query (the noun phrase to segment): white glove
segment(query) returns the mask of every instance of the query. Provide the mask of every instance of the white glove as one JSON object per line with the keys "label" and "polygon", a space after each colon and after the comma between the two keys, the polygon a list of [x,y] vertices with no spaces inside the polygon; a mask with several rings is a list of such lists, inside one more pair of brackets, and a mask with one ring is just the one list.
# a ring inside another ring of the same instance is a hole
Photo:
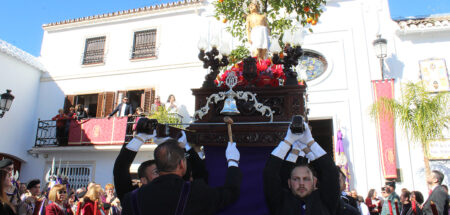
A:
{"label": "white glove", "polygon": [[307,123],[305,122],[304,121],[305,131],[303,133],[299,134],[299,138],[298,139],[301,143],[306,144],[307,144],[312,141],[314,141],[313,137],[312,137],[310,129]]}
{"label": "white glove", "polygon": [[311,160],[314,160],[321,157],[326,154],[326,151],[322,149],[322,147],[316,142],[314,142],[311,146],[310,148],[312,152],[314,155],[314,159]]}
{"label": "white glove", "polygon": [[226,158],[228,162],[228,166],[234,166],[238,167],[238,163],[240,159],[240,153],[237,148],[235,142],[228,142],[228,145],[226,149]]}
{"label": "white glove", "polygon": [[154,130],[153,134],[142,133],[138,133],[128,144],[126,147],[128,149],[132,151],[138,152],[137,151],[139,150],[143,143],[150,139],[155,137],[156,135],[156,130]]}
{"label": "white glove", "polygon": [[291,131],[289,127],[286,135],[284,139],[285,140],[289,142],[289,144],[293,144],[295,142],[300,139],[301,135],[302,134],[295,134],[291,132]]}
{"label": "white glove", "polygon": [[[287,157],[286,160],[287,161],[294,163],[295,163],[298,157],[301,150],[300,144],[299,141],[297,141],[293,143],[292,150]],[[293,150],[298,150],[298,152],[298,153],[292,153],[295,151]]]}
{"label": "white glove", "polygon": [[165,137],[157,138],[159,137],[154,137],[153,140],[154,143],[158,145],[164,142],[169,139],[171,138],[169,137]]}
{"label": "white glove", "polygon": [[191,148],[191,147],[187,141],[187,138],[184,131],[182,129],[181,133],[182,135],[178,140],[178,142],[182,143],[184,148],[187,150],[185,151],[189,151]]}

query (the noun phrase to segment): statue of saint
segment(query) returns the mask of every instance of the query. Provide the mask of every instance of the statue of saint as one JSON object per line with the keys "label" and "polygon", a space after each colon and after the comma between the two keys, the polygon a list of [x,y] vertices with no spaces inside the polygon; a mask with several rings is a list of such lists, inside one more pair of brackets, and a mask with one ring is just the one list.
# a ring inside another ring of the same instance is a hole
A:
{"label": "statue of saint", "polygon": [[247,36],[248,40],[251,45],[252,54],[259,59],[265,59],[267,52],[269,40],[269,30],[266,16],[259,12],[260,8],[257,1],[252,1],[248,7],[250,12],[247,16],[246,21],[246,26]]}

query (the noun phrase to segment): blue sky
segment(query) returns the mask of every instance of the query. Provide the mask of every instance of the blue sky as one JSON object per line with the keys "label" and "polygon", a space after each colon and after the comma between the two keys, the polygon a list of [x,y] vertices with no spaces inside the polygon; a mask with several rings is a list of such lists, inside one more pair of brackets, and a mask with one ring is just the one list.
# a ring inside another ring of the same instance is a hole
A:
{"label": "blue sky", "polygon": [[[2,0],[0,10],[0,38],[35,56],[39,56],[43,34],[42,25],[44,24],[76,18],[136,8],[175,1],[177,0],[78,0],[74,1],[54,0]],[[450,0],[389,0],[390,9],[392,18],[412,16],[418,16],[434,14],[450,13]]]}

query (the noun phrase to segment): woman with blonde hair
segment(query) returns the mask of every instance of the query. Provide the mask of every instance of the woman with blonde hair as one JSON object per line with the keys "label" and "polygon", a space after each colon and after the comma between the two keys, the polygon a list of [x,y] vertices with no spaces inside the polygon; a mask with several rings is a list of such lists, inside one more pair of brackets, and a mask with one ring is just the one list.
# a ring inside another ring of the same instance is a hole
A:
{"label": "woman with blonde hair", "polygon": [[[120,201],[115,195],[114,190],[114,185],[112,184],[108,184],[106,185],[105,186],[105,191],[106,197],[105,195],[104,203],[110,204],[111,207],[107,210],[107,214],[111,215],[115,215],[120,214],[121,210]],[[106,205],[104,208],[106,209]]]}
{"label": "woman with blonde hair", "polygon": [[50,204],[46,206],[45,210],[45,214],[48,215],[65,215],[65,214],[69,215],[73,215],[71,208],[64,204],[67,198],[67,190],[66,185],[62,184],[58,184],[54,186],[53,186],[50,191],[48,197],[51,202]]}
{"label": "woman with blonde hair", "polygon": [[6,191],[7,190],[12,186],[13,186],[10,179],[11,175],[6,171],[2,169],[0,169],[0,214],[5,215],[14,215],[16,214],[14,206],[11,204],[7,196]]}
{"label": "woman with blonde hair", "polygon": [[104,209],[103,211],[101,197],[103,195],[103,191],[100,185],[96,184],[95,185],[89,186],[89,188],[83,198],[78,204],[76,215],[98,215],[105,214]]}

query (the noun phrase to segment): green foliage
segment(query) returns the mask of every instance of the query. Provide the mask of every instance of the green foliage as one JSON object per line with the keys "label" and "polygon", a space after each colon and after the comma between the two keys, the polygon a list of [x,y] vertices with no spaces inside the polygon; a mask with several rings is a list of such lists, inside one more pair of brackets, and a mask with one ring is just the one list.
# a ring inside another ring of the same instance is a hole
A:
{"label": "green foliage", "polygon": [[[181,121],[178,115],[173,113],[169,113],[165,108],[164,106],[159,106],[157,111],[151,114],[148,118],[153,119],[157,119],[158,121],[158,123],[165,124],[174,124],[181,123]],[[172,125],[172,126],[180,128],[183,127],[180,125]]]}
{"label": "green foliage", "polygon": [[[311,18],[316,21],[317,21],[320,16],[323,12],[322,7],[326,2],[326,0],[260,0],[262,13],[266,15],[269,27],[273,36],[281,36],[284,31],[293,28],[294,21],[288,17],[294,17],[297,22],[304,26],[308,26],[307,18]],[[219,20],[226,20],[229,24],[226,28],[228,32],[230,32],[232,36],[238,38],[243,43],[247,41],[246,34],[246,17],[249,11],[244,11],[250,3],[250,1],[236,0],[219,0],[212,3],[215,7],[215,17]],[[289,16],[289,14],[294,14],[293,16]]]}
{"label": "green foliage", "polygon": [[232,51],[229,57],[230,65],[233,65],[237,63],[242,61],[245,58],[251,55],[250,51],[243,45],[239,45],[241,46],[236,47],[236,49],[232,50]]}
{"label": "green foliage", "polygon": [[430,141],[441,137],[444,128],[448,128],[448,125],[450,118],[448,109],[449,105],[448,101],[449,99],[448,93],[442,93],[434,94],[427,92],[425,88],[421,82],[417,83],[407,83],[402,89],[401,101],[397,101],[394,99],[382,98],[370,107],[370,114],[373,118],[382,117],[393,116],[394,119],[397,120],[406,133],[411,134],[411,139],[421,143],[424,151],[424,159],[427,172],[429,171],[429,164],[426,156],[428,153],[428,144]]}

